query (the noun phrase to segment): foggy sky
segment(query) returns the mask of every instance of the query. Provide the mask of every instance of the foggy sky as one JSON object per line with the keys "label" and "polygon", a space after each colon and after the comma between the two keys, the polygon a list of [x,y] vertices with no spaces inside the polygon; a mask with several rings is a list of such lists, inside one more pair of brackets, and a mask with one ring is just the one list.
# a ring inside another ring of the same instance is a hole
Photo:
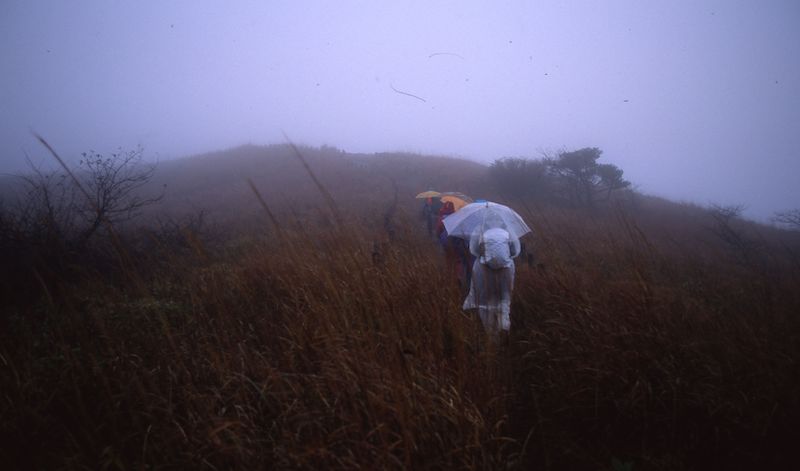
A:
{"label": "foggy sky", "polygon": [[748,216],[762,219],[779,210],[800,206],[800,2],[792,0],[736,1],[519,1],[515,2],[241,1],[63,1],[1,0],[0,11],[0,173],[24,169],[25,151],[37,162],[46,156],[29,131],[41,133],[61,154],[73,156],[91,149],[102,152],[142,145],[148,157],[164,159],[240,145],[283,142],[282,130],[295,141],[311,145],[330,144],[351,152],[408,151],[454,155],[486,162],[505,156],[539,157],[541,151],[601,147],[604,161],[619,165],[640,191],[698,203],[746,204]]}

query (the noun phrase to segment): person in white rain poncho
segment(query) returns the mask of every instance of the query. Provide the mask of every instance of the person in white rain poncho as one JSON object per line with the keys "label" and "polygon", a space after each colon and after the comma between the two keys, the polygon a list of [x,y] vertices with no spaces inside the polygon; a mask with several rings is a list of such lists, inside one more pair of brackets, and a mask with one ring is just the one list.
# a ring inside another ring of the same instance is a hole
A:
{"label": "person in white rain poncho", "polygon": [[469,240],[470,251],[476,258],[473,264],[473,270],[469,293],[463,304],[465,310],[476,308],[485,329],[490,332],[506,331],[510,330],[510,307],[515,273],[514,258],[520,254],[520,245],[519,238],[533,231],[518,214],[508,206],[484,200],[466,205],[443,220],[446,229],[451,236]]}
{"label": "person in white rain poncho", "polygon": [[512,236],[505,229],[497,227],[488,229],[481,233],[482,227],[478,227],[472,234],[470,238],[470,251],[475,257],[469,294],[463,303],[463,309],[477,309],[480,318],[485,329],[490,332],[506,331],[510,330],[510,309],[515,272],[514,258],[520,253],[520,243],[518,238]]}

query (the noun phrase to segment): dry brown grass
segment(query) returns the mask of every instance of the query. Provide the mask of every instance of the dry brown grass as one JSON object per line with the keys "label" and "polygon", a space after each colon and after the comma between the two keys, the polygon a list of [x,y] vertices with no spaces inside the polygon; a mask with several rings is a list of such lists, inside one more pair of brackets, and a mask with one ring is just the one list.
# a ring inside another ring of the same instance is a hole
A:
{"label": "dry brown grass", "polygon": [[482,405],[493,403],[503,386],[490,381],[497,373],[470,319],[458,310],[458,291],[441,273],[431,248],[410,258],[397,246],[375,267],[364,242],[345,234],[315,237],[318,250],[308,251],[306,234],[291,234],[286,244],[253,244],[246,260],[220,261],[195,271],[153,278],[153,296],[131,299],[124,293],[90,285],[66,297],[65,304],[46,314],[54,317],[23,335],[28,324],[18,319],[13,351],[3,347],[4,383],[16,437],[5,437],[15,446],[5,449],[11,462],[52,465],[120,463],[136,467],[138,462],[161,463],[170,456],[183,466],[249,467],[266,462],[282,468],[330,467],[475,467],[500,462],[510,443],[497,423],[505,408],[499,400],[488,416]]}
{"label": "dry brown grass", "polygon": [[[400,204],[392,240],[381,234],[381,206],[389,203],[392,192],[372,182],[349,203],[338,199],[340,181],[314,168],[342,211],[343,224],[325,218],[326,208],[277,212],[268,188],[263,198],[285,230],[280,238],[263,215],[256,224],[260,235],[243,233],[215,247],[204,247],[199,236],[188,253],[157,245],[150,259],[137,256],[143,292],[98,276],[46,281],[47,289],[36,304],[17,306],[3,315],[0,334],[0,459],[11,468],[120,469],[329,469],[612,469],[631,462],[634,469],[722,469],[797,465],[791,434],[800,421],[800,319],[800,271],[786,246],[767,236],[747,263],[705,231],[703,216],[652,219],[644,209],[618,207],[592,214],[525,203],[524,215],[538,232],[529,242],[537,256],[534,264],[519,263],[509,339],[494,340],[482,335],[474,318],[462,312],[459,288],[443,268],[440,255],[408,212],[415,202]],[[402,159],[384,162],[406,194]]]}

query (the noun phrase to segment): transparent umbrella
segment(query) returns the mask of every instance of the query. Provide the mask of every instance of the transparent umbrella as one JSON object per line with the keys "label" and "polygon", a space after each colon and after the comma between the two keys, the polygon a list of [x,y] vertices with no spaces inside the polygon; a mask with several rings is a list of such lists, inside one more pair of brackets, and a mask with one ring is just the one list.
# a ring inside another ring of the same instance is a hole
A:
{"label": "transparent umbrella", "polygon": [[513,238],[519,238],[531,231],[529,227],[518,213],[507,206],[491,202],[470,203],[456,212],[446,217],[443,222],[448,235],[465,239],[469,239],[476,229],[483,231],[492,228],[504,228]]}

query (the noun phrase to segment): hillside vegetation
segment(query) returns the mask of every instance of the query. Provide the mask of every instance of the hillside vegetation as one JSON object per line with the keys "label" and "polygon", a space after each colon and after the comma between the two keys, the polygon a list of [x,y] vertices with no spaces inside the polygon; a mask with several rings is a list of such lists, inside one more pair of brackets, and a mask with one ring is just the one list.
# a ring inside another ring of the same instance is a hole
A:
{"label": "hillside vegetation", "polygon": [[[405,154],[350,155],[333,148],[243,147],[160,164],[141,193],[164,195],[136,219],[98,230],[91,243],[81,247],[26,240],[7,212],[1,213],[2,297],[0,323],[0,460],[13,469],[743,469],[797,466],[794,433],[800,421],[800,238],[794,233],[747,222],[726,213],[649,197],[622,188],[590,208],[562,204],[539,193],[513,194],[490,178],[489,168],[467,160]],[[415,193],[429,189],[458,191],[513,206],[535,231],[524,240],[532,256],[518,262],[509,338],[490,339],[473,316],[460,310],[463,294],[421,221]]]}

